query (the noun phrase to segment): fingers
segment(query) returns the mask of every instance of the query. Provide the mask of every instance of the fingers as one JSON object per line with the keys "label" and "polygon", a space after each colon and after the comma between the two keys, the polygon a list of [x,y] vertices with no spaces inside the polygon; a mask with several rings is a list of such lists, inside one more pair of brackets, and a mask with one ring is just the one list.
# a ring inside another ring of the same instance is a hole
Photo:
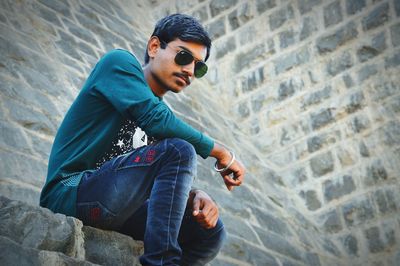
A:
{"label": "fingers", "polygon": [[213,208],[206,212],[201,211],[195,218],[198,223],[204,228],[209,229],[215,227],[217,223],[219,214],[218,215],[218,210],[217,208]]}
{"label": "fingers", "polygon": [[219,215],[218,208],[214,201],[206,194],[200,191],[196,194],[196,195],[193,200],[193,215],[198,223],[204,228],[209,229],[215,227],[218,220]]}
{"label": "fingers", "polygon": [[193,216],[197,216],[199,214],[201,205],[201,200],[197,197],[196,196],[193,200],[193,207],[192,205],[193,211]]}
{"label": "fingers", "polygon": [[243,167],[239,161],[235,161],[235,163],[226,171],[221,173],[221,175],[228,190],[230,191],[236,186],[240,186],[243,182],[245,171],[244,167]]}

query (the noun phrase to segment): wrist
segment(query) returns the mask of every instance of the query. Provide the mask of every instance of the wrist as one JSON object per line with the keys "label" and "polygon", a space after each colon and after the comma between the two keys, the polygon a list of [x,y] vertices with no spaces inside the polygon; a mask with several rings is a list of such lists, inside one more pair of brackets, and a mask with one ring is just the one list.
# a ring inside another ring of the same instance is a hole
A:
{"label": "wrist", "polygon": [[228,163],[230,158],[231,158],[230,153],[225,147],[217,143],[215,143],[210,155],[211,156],[217,159],[220,163],[224,163],[226,164]]}

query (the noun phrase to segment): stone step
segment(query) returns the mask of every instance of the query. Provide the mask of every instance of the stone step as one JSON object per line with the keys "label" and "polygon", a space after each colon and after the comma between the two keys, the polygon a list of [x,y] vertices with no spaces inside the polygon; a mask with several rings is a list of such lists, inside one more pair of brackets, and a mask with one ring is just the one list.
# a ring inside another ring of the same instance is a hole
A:
{"label": "stone step", "polygon": [[138,258],[143,253],[143,245],[141,241],[136,241],[127,236],[111,231],[102,230],[82,225],[80,220],[60,214],[55,214],[48,209],[37,206],[30,205],[21,201],[11,200],[0,195],[0,265],[17,265],[93,265],[93,263],[101,265],[140,265]]}

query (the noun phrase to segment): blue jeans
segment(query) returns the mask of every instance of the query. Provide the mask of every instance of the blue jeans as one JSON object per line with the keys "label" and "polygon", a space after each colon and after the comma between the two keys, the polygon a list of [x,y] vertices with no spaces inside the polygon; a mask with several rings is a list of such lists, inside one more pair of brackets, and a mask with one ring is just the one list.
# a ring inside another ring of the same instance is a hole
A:
{"label": "blue jeans", "polygon": [[163,140],[150,145],[136,149],[130,153],[119,156],[103,164],[98,170],[85,172],[78,189],[77,204],[77,218],[81,219],[84,224],[100,228],[118,231],[131,236],[135,239],[144,240],[144,253],[140,258],[140,262],[144,265],[203,265],[213,259],[219,251],[226,235],[221,220],[214,229],[204,229],[196,222],[191,214],[191,206],[186,206],[193,179],[196,173],[196,154],[192,145],[181,139],[172,138]]}

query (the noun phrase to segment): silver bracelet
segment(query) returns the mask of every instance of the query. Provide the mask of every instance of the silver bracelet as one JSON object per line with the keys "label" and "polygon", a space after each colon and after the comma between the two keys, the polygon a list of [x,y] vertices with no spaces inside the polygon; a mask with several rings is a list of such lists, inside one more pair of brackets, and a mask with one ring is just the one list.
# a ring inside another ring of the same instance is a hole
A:
{"label": "silver bracelet", "polygon": [[230,166],[234,163],[235,159],[235,154],[231,151],[229,151],[232,157],[231,156],[231,160],[228,164],[228,165],[223,168],[219,169],[217,163],[218,165],[218,161],[216,161],[214,166],[214,170],[218,172],[223,172],[229,169]]}

